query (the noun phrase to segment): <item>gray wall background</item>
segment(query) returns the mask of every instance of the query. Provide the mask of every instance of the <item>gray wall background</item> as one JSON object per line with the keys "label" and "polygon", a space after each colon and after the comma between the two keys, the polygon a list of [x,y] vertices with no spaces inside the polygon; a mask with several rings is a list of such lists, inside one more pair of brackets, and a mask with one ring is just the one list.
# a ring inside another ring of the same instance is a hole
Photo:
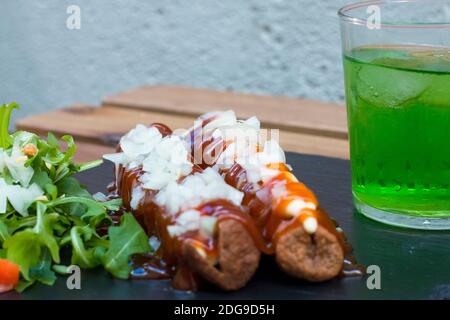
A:
{"label": "gray wall background", "polygon": [[[79,102],[98,104],[103,96],[145,84],[175,84],[256,93],[310,98],[327,101],[340,101],[344,100],[338,19],[335,11],[350,0],[146,0],[0,0],[0,103],[15,100],[22,104],[22,109],[15,118]],[[73,4],[81,6],[81,30],[66,29],[67,7]]]}

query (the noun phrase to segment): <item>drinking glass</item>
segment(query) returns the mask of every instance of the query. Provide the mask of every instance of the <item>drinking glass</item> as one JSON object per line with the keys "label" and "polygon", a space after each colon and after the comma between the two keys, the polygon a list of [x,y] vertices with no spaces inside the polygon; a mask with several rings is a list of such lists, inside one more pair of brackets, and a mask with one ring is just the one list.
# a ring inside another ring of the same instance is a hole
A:
{"label": "drinking glass", "polygon": [[450,229],[450,0],[393,0],[389,1],[371,1],[349,5],[339,11],[342,39],[352,176],[352,189],[355,207],[363,215],[387,224],[418,229]]}

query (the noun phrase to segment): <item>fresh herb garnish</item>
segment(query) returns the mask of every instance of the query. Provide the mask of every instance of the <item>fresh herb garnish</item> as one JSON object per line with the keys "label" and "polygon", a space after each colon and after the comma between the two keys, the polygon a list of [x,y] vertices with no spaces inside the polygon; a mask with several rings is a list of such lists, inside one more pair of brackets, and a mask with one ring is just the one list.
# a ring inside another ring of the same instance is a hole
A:
{"label": "fresh herb garnish", "polygon": [[[91,169],[101,164],[101,160],[78,165],[72,161],[76,151],[76,145],[71,135],[60,138],[66,147],[61,147],[61,143],[51,132],[45,140],[32,133],[21,131],[9,134],[8,129],[11,111],[19,107],[16,103],[0,106],[0,259],[6,259],[20,267],[21,279],[15,290],[22,291],[37,282],[52,286],[56,279],[56,273],[65,274],[68,267],[61,265],[60,251],[67,247],[71,253],[71,263],[84,268],[91,268],[102,266],[114,276],[124,279],[128,278],[130,270],[129,261],[133,254],[150,252],[150,248],[146,234],[131,214],[125,213],[122,217],[120,226],[111,226],[112,222],[108,212],[120,210],[121,200],[117,199],[102,202],[95,200],[73,175],[79,172]],[[108,235],[100,235],[96,230],[102,226],[109,226]]]}

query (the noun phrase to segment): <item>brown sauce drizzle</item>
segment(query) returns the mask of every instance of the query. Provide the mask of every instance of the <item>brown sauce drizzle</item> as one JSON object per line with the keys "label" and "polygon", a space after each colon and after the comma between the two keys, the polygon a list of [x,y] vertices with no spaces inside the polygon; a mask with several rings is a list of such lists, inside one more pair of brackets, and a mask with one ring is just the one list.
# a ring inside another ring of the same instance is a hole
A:
{"label": "brown sauce drizzle", "polygon": [[167,126],[165,124],[159,123],[153,123],[149,126],[158,129],[162,136],[164,137],[168,136],[172,134],[172,130]]}

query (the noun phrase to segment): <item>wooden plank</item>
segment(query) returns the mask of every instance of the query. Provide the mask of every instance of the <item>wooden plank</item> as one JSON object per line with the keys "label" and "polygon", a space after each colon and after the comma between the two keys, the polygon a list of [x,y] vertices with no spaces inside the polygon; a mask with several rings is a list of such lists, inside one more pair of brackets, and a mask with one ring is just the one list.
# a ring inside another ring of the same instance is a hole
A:
{"label": "wooden plank", "polygon": [[346,111],[343,106],[327,103],[283,97],[264,96],[199,89],[167,86],[146,86],[126,92],[103,98],[103,106],[108,107],[131,108],[139,110],[154,111],[170,114],[196,116],[214,110],[225,110],[232,109],[236,111],[239,117],[248,117],[256,115],[266,127],[282,129],[302,133],[346,139],[347,135],[347,126]]}
{"label": "wooden plank", "polygon": [[35,115],[18,121],[17,126],[19,129],[31,131],[41,134],[45,134],[50,131],[59,134],[69,134],[75,136],[78,140],[107,145],[112,145],[124,133],[135,127],[137,123],[149,124],[155,122],[165,123],[175,128],[187,128],[191,126],[193,120],[185,117],[173,117],[166,114],[149,113],[141,111],[122,109],[110,109],[84,105],[77,105],[69,108],[58,109],[44,114]]}
{"label": "wooden plank", "polygon": [[[149,124],[153,122],[162,122],[173,128],[188,128],[193,124],[194,116],[170,115],[166,113],[141,111],[125,108],[99,108],[83,105],[78,105],[73,107],[55,110],[44,114],[39,114],[20,120],[17,124],[18,129],[31,131],[45,136],[49,131],[59,135],[66,134],[73,135],[77,141],[104,146],[113,146],[123,134],[131,129],[138,123]],[[285,130],[280,130],[280,144],[288,151],[342,158],[348,158],[348,144],[347,140],[294,132]],[[98,155],[94,152],[90,152],[86,157]]]}
{"label": "wooden plank", "polygon": [[309,135],[310,134],[295,133],[288,131],[280,130],[280,144],[285,151],[297,152],[298,153],[314,155],[318,155],[343,159],[350,159],[349,150],[349,144],[347,140],[328,137]]}
{"label": "wooden plank", "polygon": [[75,162],[78,163],[86,162],[101,159],[104,154],[113,153],[115,148],[106,146],[84,142],[77,141],[77,152],[74,158]]}

